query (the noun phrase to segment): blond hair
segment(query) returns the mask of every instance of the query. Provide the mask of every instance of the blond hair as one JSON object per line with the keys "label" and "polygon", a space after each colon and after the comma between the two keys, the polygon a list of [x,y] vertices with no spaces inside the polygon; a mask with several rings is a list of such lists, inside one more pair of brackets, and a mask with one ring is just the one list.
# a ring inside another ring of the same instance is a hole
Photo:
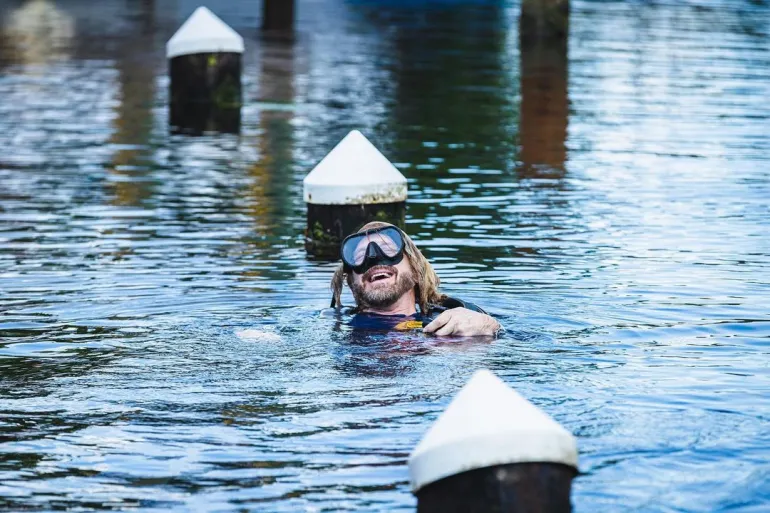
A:
{"label": "blond hair", "polygon": [[[430,264],[407,234],[402,232],[404,241],[404,257],[411,266],[415,283],[415,298],[421,312],[426,313],[430,310],[429,304],[438,304],[446,297],[438,291],[440,282],[439,278]],[[341,295],[343,287],[343,283],[347,281],[349,287],[352,282],[352,276],[345,271],[344,264],[340,264],[335,271],[331,281],[331,289],[333,293],[333,307],[341,307]],[[365,232],[373,229],[382,228],[393,225],[385,222],[375,221],[367,224],[360,228],[357,233]]]}

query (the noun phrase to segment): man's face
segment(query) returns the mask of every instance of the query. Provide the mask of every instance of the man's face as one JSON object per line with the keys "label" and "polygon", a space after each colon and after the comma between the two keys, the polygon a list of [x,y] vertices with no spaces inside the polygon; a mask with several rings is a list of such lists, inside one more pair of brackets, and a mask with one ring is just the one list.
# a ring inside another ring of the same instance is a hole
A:
{"label": "man's face", "polygon": [[[358,305],[364,307],[387,307],[394,303],[415,286],[415,281],[412,269],[406,257],[394,266],[378,265],[372,267],[362,274],[351,272],[351,280],[349,284]],[[356,254],[364,254],[371,240],[367,238],[363,238],[356,249]],[[380,237],[375,240],[382,250],[388,252],[388,244],[395,246],[393,242]]]}

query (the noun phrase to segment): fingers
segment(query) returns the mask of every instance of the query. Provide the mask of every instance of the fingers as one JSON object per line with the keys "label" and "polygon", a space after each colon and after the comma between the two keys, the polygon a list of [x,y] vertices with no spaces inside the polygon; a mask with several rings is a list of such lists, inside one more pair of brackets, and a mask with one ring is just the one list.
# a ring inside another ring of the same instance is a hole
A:
{"label": "fingers", "polygon": [[452,317],[451,310],[446,310],[437,317],[431,322],[423,328],[423,333],[433,333],[445,325],[450,321]]}
{"label": "fingers", "polygon": [[435,336],[448,336],[454,334],[457,328],[457,323],[456,319],[450,319],[446,324],[435,332]]}

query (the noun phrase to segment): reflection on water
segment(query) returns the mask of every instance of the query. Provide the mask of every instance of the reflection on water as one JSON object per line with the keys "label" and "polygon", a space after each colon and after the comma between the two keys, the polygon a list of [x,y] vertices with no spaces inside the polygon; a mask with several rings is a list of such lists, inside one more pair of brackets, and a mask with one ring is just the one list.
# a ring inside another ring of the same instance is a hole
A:
{"label": "reflection on water", "polygon": [[499,2],[479,2],[460,9],[450,5],[435,5],[418,15],[409,7],[379,13],[379,23],[394,26],[394,74],[392,79],[396,84],[387,131],[395,140],[392,144],[392,159],[412,165],[406,170],[410,177],[423,176],[433,188],[440,185],[441,173],[434,172],[446,167],[448,160],[453,167],[465,169],[475,167],[508,171],[513,167],[517,109],[515,78],[513,74],[516,64],[508,53],[509,29],[516,17]]}
{"label": "reflection on water", "polygon": [[295,103],[294,69],[295,65],[295,45],[294,41],[266,40],[261,43],[259,87],[259,101],[262,106],[259,116],[258,160],[250,167],[250,173],[253,178],[253,215],[261,224],[260,235],[267,237],[275,233],[279,226],[292,215],[292,194],[294,130],[293,126]]}
{"label": "reflection on water", "polygon": [[118,94],[113,132],[109,142],[115,150],[112,160],[110,185],[114,188],[114,204],[118,206],[141,207],[144,201],[149,200],[154,185],[149,174],[152,158],[151,140],[153,125],[153,110],[156,91],[155,76],[157,72],[154,68],[151,41],[145,36],[154,32],[153,10],[147,10],[140,19],[137,28],[141,36],[133,40],[122,40],[116,65],[120,87]]}
{"label": "reflection on water", "polygon": [[[581,469],[573,496],[576,511],[679,511],[760,510],[770,493],[768,341],[770,149],[770,6],[762,2],[726,0],[701,4],[677,2],[573,1],[568,45],[519,46],[517,1],[387,2],[328,0],[299,2],[296,41],[260,40],[258,10],[249,0],[226,2],[218,13],[246,38],[242,135],[190,137],[168,135],[165,42],[198,4],[187,2],[66,1],[14,0],[0,6],[0,188],[0,509],[103,508],[412,511],[405,464],[408,452],[475,369],[488,366],[580,437]],[[307,260],[303,247],[304,214],[301,179],[353,127],[370,136],[409,178],[408,227],[440,274],[447,292],[485,306],[509,329],[502,341],[446,343],[415,333],[362,338],[325,310],[333,265]],[[39,12],[57,12],[21,23],[17,14]]]}
{"label": "reflection on water", "polygon": [[519,175],[523,178],[536,178],[552,174],[559,178],[563,177],[565,166],[569,101],[568,88],[568,29],[569,13],[565,11],[555,22],[562,22],[545,30],[537,31],[537,26],[532,26],[536,20],[522,14],[519,25],[520,78],[521,86],[520,121],[519,132],[521,166]]}

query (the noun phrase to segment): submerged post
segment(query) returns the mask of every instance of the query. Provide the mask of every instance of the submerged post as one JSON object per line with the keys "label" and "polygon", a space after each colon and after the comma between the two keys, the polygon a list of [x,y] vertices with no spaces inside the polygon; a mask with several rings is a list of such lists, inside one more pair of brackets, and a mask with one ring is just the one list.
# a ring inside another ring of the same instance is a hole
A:
{"label": "submerged post", "polygon": [[288,33],[293,32],[294,26],[295,0],[263,0],[263,7],[262,30],[265,32],[279,32]]}
{"label": "submerged post", "polygon": [[388,222],[403,227],[405,218],[405,204],[407,196],[407,181],[398,169],[384,156],[358,130],[353,130],[304,178],[304,198],[308,208],[307,215],[306,250],[315,257],[336,259],[339,255],[339,249],[342,239],[368,222],[376,220]]}
{"label": "submerged post", "polygon": [[487,369],[475,373],[429,430],[409,457],[409,467],[412,489],[418,498],[417,513],[441,513],[482,511],[516,513],[566,513],[571,511],[570,495],[572,478],[577,474],[577,450],[575,438],[555,421],[508,386]]}
{"label": "submerged post", "polygon": [[197,135],[207,131],[238,133],[240,129],[240,111],[242,99],[241,86],[241,57],[244,50],[243,38],[205,7],[199,7],[167,43],[167,57],[169,61],[170,85],[170,124],[172,132],[193,134]]}

